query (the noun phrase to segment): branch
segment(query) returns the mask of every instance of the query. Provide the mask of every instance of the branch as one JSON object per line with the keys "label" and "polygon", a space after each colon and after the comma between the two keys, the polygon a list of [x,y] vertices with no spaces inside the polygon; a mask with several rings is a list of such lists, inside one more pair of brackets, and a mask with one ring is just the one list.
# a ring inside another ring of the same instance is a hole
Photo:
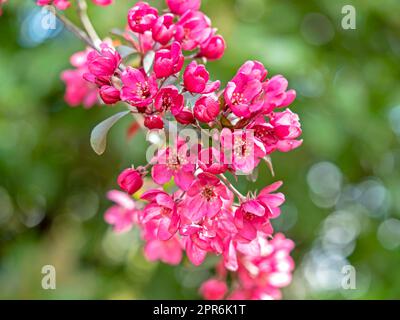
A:
{"label": "branch", "polygon": [[96,48],[96,51],[98,48],[102,41],[101,40],[94,28],[88,16],[87,11],[87,4],[85,0],[77,0],[78,14],[78,15],[83,26],[87,34]]}
{"label": "branch", "polygon": [[245,200],[247,198],[239,192],[225,176],[226,175],[220,174],[219,176],[220,178],[223,182],[236,196],[239,200],[241,202]]}

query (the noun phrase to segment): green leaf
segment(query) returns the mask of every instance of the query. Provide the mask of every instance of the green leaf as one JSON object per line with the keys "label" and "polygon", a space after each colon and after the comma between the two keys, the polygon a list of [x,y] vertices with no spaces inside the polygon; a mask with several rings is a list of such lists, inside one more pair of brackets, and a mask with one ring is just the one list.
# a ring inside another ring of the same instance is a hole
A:
{"label": "green leaf", "polygon": [[130,113],[130,111],[125,111],[116,114],[108,118],[100,123],[92,130],[90,139],[90,143],[93,150],[99,155],[103,154],[106,149],[108,131],[112,128],[113,125],[126,115]]}
{"label": "green leaf", "polygon": [[152,68],[155,56],[155,52],[152,50],[151,50],[147,52],[143,60],[143,67],[147,75],[148,73],[149,75],[151,68]]}

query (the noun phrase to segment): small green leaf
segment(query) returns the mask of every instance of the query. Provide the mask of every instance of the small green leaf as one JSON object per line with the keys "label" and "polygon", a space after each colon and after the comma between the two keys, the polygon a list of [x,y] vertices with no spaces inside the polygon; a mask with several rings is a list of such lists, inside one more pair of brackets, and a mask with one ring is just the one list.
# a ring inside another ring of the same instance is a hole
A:
{"label": "small green leaf", "polygon": [[150,71],[153,65],[154,60],[155,56],[155,52],[152,50],[151,50],[147,52],[143,60],[143,67],[147,75]]}
{"label": "small green leaf", "polygon": [[100,123],[92,130],[90,139],[90,143],[93,150],[99,155],[103,154],[106,149],[108,131],[110,130],[115,123],[125,116],[131,112],[129,111],[125,111],[116,114],[108,118]]}

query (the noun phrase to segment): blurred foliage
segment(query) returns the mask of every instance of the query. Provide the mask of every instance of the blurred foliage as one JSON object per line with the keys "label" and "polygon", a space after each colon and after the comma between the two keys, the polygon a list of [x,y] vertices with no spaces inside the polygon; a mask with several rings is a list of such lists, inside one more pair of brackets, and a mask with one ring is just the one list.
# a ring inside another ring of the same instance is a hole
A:
{"label": "blurred foliage", "polygon": [[[208,64],[212,75],[226,83],[245,60],[258,59],[266,65],[270,74],[283,73],[299,95],[292,108],[302,118],[304,145],[299,149],[287,154],[273,154],[276,175],[273,179],[264,165],[254,186],[244,178],[237,187],[244,192],[248,189],[260,188],[276,179],[283,180],[287,203],[275,226],[297,242],[294,256],[297,266],[293,284],[284,290],[285,298],[333,299],[354,298],[400,298],[400,173],[400,82],[400,2],[396,0],[314,0],[306,1],[272,0],[204,0],[202,8],[227,40],[228,48],[224,59]],[[106,153],[101,157],[96,156],[89,146],[89,132],[99,122],[123,107],[95,107],[89,110],[68,107],[63,101],[63,85],[59,78],[60,72],[70,67],[68,60],[71,54],[85,47],[66,30],[58,30],[51,39],[38,40],[29,32],[33,14],[40,12],[31,1],[16,0],[7,2],[0,23],[0,298],[68,299],[73,298],[160,298],[181,299],[198,298],[197,287],[212,271],[212,259],[198,269],[185,262],[180,268],[146,262],[143,257],[138,233],[134,231],[120,236],[114,235],[103,220],[103,213],[109,204],[105,198],[106,191],[115,187],[117,173],[127,165],[144,163],[145,140],[141,133],[128,141],[125,133],[131,121],[127,118],[113,128]],[[90,6],[90,16],[103,37],[111,27],[125,27],[125,14],[135,1],[115,0],[116,4],[106,8]],[[357,290],[344,290],[340,288],[341,266],[351,263],[357,270]],[[57,290],[41,289],[41,267],[46,264],[55,265],[57,272]],[[342,7],[350,3],[357,9],[357,30],[345,30],[341,28]],[[161,1],[153,1],[161,8]]]}

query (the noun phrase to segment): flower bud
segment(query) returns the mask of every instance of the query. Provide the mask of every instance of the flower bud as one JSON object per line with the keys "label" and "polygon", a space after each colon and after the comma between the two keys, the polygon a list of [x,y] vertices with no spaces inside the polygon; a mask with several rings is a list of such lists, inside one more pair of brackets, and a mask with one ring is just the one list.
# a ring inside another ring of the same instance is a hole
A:
{"label": "flower bud", "polygon": [[164,124],[162,119],[160,116],[156,115],[149,115],[151,116],[146,116],[144,120],[144,124],[147,128],[151,130],[154,129],[162,129],[164,128]]}
{"label": "flower bud", "polygon": [[114,87],[113,86],[105,85],[101,87],[99,93],[102,100],[105,104],[114,104],[120,101],[120,91]]}
{"label": "flower bud", "polygon": [[181,124],[188,125],[186,124],[190,124],[194,122],[194,117],[191,111],[187,109],[183,109],[179,114],[175,115],[175,119]]}
{"label": "flower bud", "polygon": [[121,189],[131,195],[138,191],[143,185],[143,180],[141,175],[137,170],[130,168],[128,168],[123,171],[119,176],[117,181]]}
{"label": "flower bud", "polygon": [[212,121],[215,120],[218,115],[220,111],[220,106],[219,102],[212,98],[211,97],[203,96],[203,97],[196,101],[196,103],[194,109],[194,115],[197,120],[207,123]]}
{"label": "flower bud", "polygon": [[201,47],[200,53],[199,55],[206,58],[210,60],[215,60],[219,59],[223,56],[226,46],[225,42],[223,37],[219,35],[216,35],[212,37],[202,46]]}

